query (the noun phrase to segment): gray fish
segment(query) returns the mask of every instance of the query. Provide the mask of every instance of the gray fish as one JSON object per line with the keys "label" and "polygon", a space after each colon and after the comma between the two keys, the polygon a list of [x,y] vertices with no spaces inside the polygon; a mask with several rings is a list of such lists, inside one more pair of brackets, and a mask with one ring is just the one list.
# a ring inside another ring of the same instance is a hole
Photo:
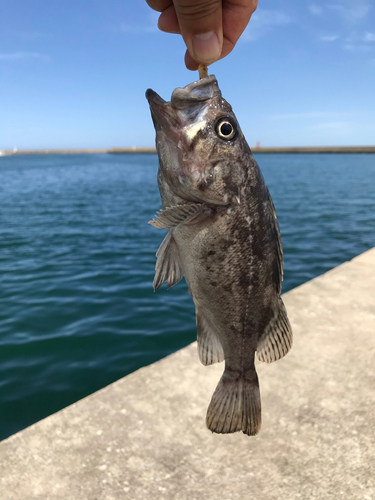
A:
{"label": "gray fish", "polygon": [[185,277],[195,305],[196,315],[198,350],[201,362],[206,365],[225,360],[225,370],[212,397],[207,413],[206,424],[211,431],[218,433],[230,433],[241,431],[248,435],[257,435],[261,425],[261,408],[259,386],[254,360],[255,351],[259,360],[272,363],[287,354],[292,345],[292,331],[283,302],[280,296],[283,270],[282,244],[274,206],[260,170],[243,135],[230,105],[223,99],[215,77],[211,75],[189,85],[174,90],[170,102],[165,101],[150,89],[146,91],[156,132],[156,143],[159,160],[158,182],[163,208],[149,224],[169,231],[158,250],[154,286],[155,291],[165,282],[171,287]]}

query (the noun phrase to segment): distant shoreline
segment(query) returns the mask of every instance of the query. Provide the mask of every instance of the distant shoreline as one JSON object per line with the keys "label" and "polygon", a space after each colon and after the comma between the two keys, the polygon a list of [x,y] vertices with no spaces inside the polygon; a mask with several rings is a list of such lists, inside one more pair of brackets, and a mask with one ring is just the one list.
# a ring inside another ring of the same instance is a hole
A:
{"label": "distant shoreline", "polygon": [[[251,149],[254,154],[270,154],[274,153],[283,154],[296,154],[300,153],[317,154],[333,154],[337,153],[354,154],[375,154],[375,146],[325,146],[323,147],[255,147]],[[116,154],[156,154],[156,149],[152,147],[146,148],[123,148],[117,147],[106,149],[49,149],[27,150],[0,150],[0,156],[22,155],[29,154]]]}

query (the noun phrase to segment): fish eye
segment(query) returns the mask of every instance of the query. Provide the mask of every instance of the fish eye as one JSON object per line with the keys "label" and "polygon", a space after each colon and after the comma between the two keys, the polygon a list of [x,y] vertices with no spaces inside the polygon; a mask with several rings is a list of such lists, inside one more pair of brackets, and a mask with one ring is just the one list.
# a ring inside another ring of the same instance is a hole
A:
{"label": "fish eye", "polygon": [[216,131],[219,137],[225,140],[231,140],[235,137],[236,133],[236,130],[235,125],[230,118],[224,117],[226,118],[222,118],[217,122],[216,127]]}

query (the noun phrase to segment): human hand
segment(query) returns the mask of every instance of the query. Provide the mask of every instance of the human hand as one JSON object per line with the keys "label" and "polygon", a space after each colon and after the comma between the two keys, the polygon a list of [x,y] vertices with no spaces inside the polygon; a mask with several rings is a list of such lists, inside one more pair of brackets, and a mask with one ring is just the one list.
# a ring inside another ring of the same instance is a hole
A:
{"label": "human hand", "polygon": [[185,58],[186,67],[191,70],[197,70],[199,63],[208,65],[226,56],[231,52],[248,23],[253,13],[257,9],[258,0],[146,0],[151,8],[161,13],[158,23],[159,30],[171,33],[178,33],[182,35],[187,47]]}

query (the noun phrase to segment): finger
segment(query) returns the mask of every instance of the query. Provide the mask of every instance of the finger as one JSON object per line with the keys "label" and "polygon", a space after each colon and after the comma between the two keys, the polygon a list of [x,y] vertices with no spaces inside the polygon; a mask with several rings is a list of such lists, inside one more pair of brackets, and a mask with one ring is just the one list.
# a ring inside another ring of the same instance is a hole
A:
{"label": "finger", "polygon": [[248,24],[252,15],[257,8],[258,0],[225,0],[223,3],[223,27],[224,37],[228,39],[233,44],[233,48]]}
{"label": "finger", "polygon": [[174,4],[179,24],[180,31],[183,37],[192,58],[199,63],[210,64],[219,58],[221,53],[223,41],[222,16],[222,0],[174,0]]}
{"label": "finger", "polygon": [[[223,41],[223,45],[221,54],[218,60],[222,59],[223,58],[229,54],[233,49],[235,45],[229,40],[224,37]],[[192,70],[194,71],[198,69],[199,64],[192,58],[188,51],[186,51],[185,56],[185,64],[187,68],[187,69]]]}
{"label": "finger", "polygon": [[193,71],[197,70],[199,65],[191,56],[188,50],[186,50],[185,55],[185,64],[187,68],[188,69]]}
{"label": "finger", "polygon": [[[224,0],[223,5],[223,42],[222,51],[219,59],[226,57],[234,48],[240,36],[246,27],[252,15],[257,8],[258,0]],[[187,68],[194,71],[198,69],[198,64],[191,56],[188,52],[185,55],[185,63]]]}
{"label": "finger", "polygon": [[154,10],[160,12],[164,11],[166,9],[171,5],[173,4],[173,1],[171,0],[146,0],[147,4]]}
{"label": "finger", "polygon": [[179,25],[178,20],[175,9],[173,5],[170,6],[160,14],[158,22],[158,27],[161,31],[171,33],[180,33]]}

